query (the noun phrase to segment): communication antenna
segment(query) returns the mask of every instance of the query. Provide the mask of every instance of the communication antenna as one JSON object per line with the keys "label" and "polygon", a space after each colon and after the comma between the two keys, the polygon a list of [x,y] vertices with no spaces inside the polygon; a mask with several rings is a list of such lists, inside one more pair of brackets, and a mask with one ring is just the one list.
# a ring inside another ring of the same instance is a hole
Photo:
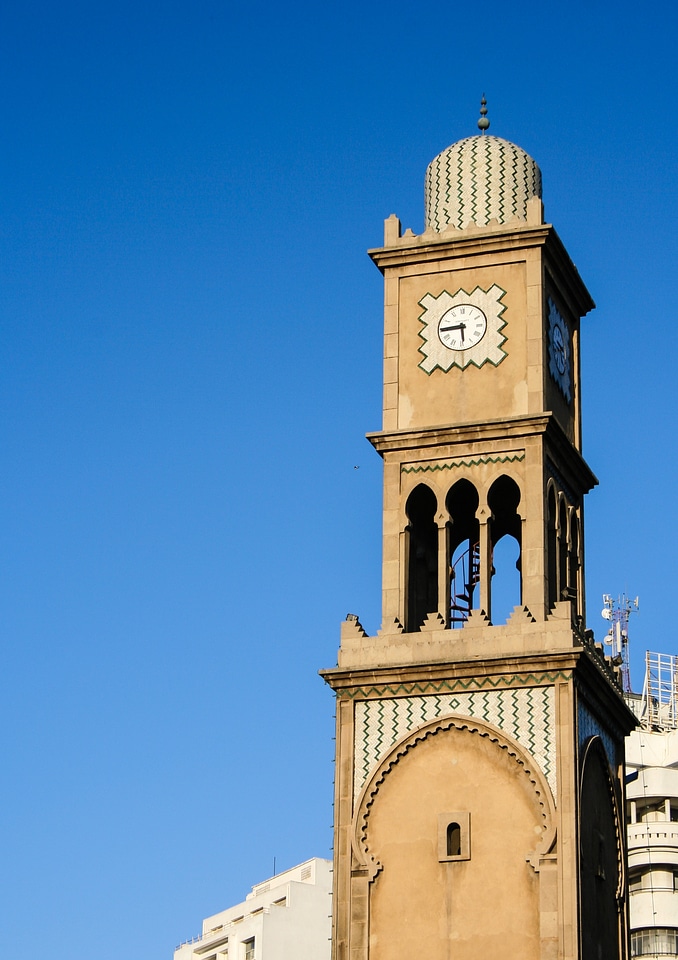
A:
{"label": "communication antenna", "polygon": [[600,615],[611,624],[604,642],[611,647],[610,655],[614,664],[621,667],[622,687],[624,692],[632,692],[631,684],[628,645],[628,624],[631,613],[639,611],[639,597],[632,601],[624,593],[615,600],[610,594],[603,594],[604,607]]}

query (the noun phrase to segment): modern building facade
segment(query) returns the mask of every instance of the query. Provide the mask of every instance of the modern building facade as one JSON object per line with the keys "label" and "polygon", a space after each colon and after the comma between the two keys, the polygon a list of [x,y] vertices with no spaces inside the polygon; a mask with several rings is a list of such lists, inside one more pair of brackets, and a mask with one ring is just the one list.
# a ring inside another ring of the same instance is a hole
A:
{"label": "modern building facade", "polygon": [[[485,133],[488,123],[483,102],[479,134],[456,142],[430,163],[425,182],[425,231],[417,236],[392,216],[385,221],[384,245],[369,254],[385,278],[383,429],[368,436],[384,462],[382,625],[376,636],[368,636],[355,615],[343,623],[337,667],[322,672],[337,696],[335,802],[333,960],[475,960],[482,956],[516,960],[611,960],[628,956],[623,775],[625,737],[636,723],[622,696],[619,671],[585,628],[583,525],[584,497],[595,481],[581,450],[580,323],[594,303],[553,227],[544,221],[539,167],[515,144]],[[514,607],[508,619],[497,616],[497,584],[505,572],[515,577]]]}
{"label": "modern building facade", "polygon": [[285,960],[329,960],[331,951],[331,912],[332,866],[330,861],[314,858],[254,886],[243,902],[205,919],[199,936],[180,945],[174,952],[174,960]]}
{"label": "modern building facade", "polygon": [[627,815],[630,919],[632,956],[655,960],[678,957],[678,657],[647,652],[646,673],[642,695],[628,698],[640,721],[640,727],[627,739]]}

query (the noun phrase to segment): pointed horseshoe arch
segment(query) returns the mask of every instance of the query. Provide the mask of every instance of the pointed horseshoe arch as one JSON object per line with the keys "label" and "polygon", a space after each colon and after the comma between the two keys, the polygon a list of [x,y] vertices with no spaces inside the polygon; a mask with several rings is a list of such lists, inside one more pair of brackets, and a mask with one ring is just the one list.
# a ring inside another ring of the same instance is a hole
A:
{"label": "pointed horseshoe arch", "polygon": [[536,763],[515,740],[493,725],[467,716],[447,716],[424,725],[398,742],[375,769],[363,788],[357,800],[353,823],[352,844],[355,861],[366,871],[370,881],[374,880],[383,868],[378,859],[372,855],[368,841],[369,821],[373,806],[381,787],[403,758],[415,748],[419,743],[453,730],[480,737],[493,744],[513,760],[530,784],[540,809],[541,821],[541,835],[532,850],[526,852],[526,859],[537,872],[540,858],[554,849],[556,838],[555,804],[548,782]]}
{"label": "pointed horseshoe arch", "polygon": [[586,741],[582,754],[580,787],[580,873],[582,890],[580,924],[582,960],[596,960],[600,956],[613,956],[625,924],[624,910],[625,864],[620,807],[607,754],[600,737],[594,735]]}

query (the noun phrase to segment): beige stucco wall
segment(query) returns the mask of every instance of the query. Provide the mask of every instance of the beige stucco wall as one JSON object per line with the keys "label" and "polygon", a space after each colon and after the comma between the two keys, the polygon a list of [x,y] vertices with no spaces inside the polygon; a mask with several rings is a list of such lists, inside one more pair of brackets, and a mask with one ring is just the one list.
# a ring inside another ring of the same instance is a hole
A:
{"label": "beige stucco wall", "polygon": [[[398,429],[406,429],[444,423],[489,419],[499,416],[514,416],[528,413],[527,367],[526,360],[526,326],[525,263],[517,264],[495,264],[491,267],[458,269],[403,278],[400,282],[399,391]],[[506,306],[500,318],[506,323],[501,332],[507,339],[503,346],[506,355],[497,368],[489,362],[480,367],[470,366],[463,370],[453,366],[447,373],[438,368],[428,374],[418,366],[423,357],[419,351],[422,341],[420,336],[422,307],[418,304],[427,293],[437,298],[443,290],[453,295],[462,288],[469,293],[477,287],[488,291],[494,283],[506,291],[501,303]]]}
{"label": "beige stucco wall", "polygon": [[[366,833],[366,846],[383,868],[373,883],[370,900],[370,960],[403,960],[418,956],[425,943],[427,960],[476,960],[481,956],[539,957],[540,949],[538,876],[527,860],[538,845],[544,830],[543,812],[535,788],[523,766],[497,743],[472,731],[451,728],[426,737],[403,756],[383,781],[373,801]],[[438,814],[447,811],[470,811],[471,857],[468,861],[438,862]]]}

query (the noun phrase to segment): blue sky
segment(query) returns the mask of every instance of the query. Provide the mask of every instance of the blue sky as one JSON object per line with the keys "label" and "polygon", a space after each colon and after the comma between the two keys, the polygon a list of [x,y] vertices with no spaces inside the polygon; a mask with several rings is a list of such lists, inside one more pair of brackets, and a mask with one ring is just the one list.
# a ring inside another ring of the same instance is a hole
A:
{"label": "blue sky", "polygon": [[3,956],[18,956],[38,937],[54,958],[113,960],[123,955],[168,960],[176,943],[197,933],[201,918],[241,899],[252,884],[307,857],[330,855],[334,702],[315,671],[334,664],[341,619],[356,611],[370,633],[379,628],[381,464],[363,434],[380,427],[382,282],[364,250],[381,244],[384,218],[394,212],[418,233],[422,228],[424,168],[449,142],[474,133],[480,94],[486,92],[493,133],[521,144],[543,169],[545,206],[599,307],[583,324],[584,453],[601,484],[587,499],[586,530],[589,624],[602,638],[601,593],[640,595],[641,611],[632,621],[633,677],[640,685],[644,649],[678,652],[672,616],[677,520],[674,488],[677,326],[677,258],[675,4],[388,4],[98,3],[27,3],[3,10],[0,54],[2,151],[0,201],[0,663],[3,790],[0,801],[0,940]]}

